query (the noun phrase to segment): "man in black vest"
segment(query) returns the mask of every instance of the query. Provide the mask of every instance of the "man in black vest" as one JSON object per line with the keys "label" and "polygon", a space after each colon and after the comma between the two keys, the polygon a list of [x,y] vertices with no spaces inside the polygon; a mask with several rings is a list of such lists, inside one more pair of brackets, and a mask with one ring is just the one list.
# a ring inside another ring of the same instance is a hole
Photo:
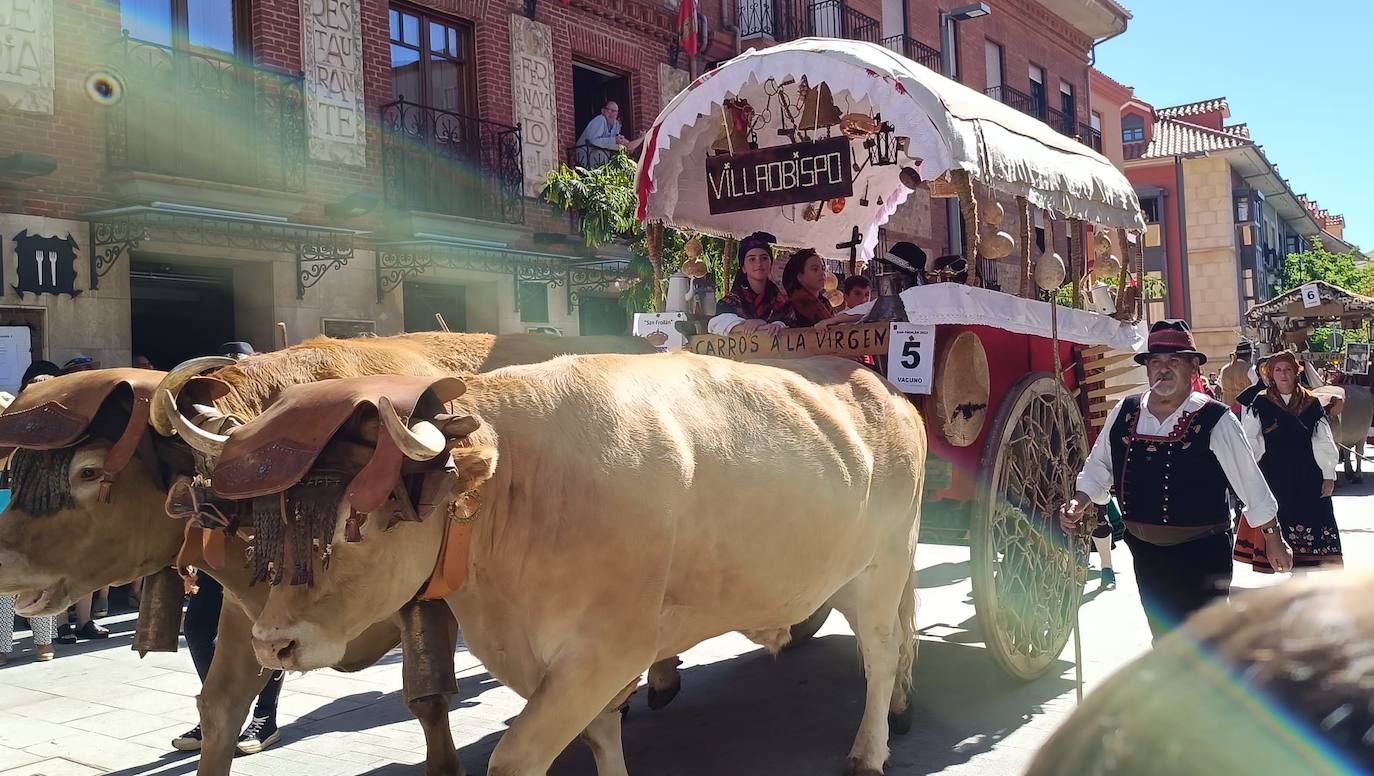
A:
{"label": "man in black vest", "polygon": [[1123,399],[1109,416],[1077,481],[1077,492],[1061,511],[1061,526],[1072,533],[1089,503],[1104,504],[1114,492],[1121,507],[1141,598],[1155,640],[1211,601],[1228,596],[1232,570],[1232,526],[1227,501],[1228,484],[1247,506],[1246,521],[1262,530],[1269,556],[1280,571],[1290,570],[1293,556],[1277,525],[1277,504],[1254,459],[1239,422],[1227,406],[1191,389],[1192,380],[1207,357],[1198,351],[1186,322],[1180,320],[1163,320],[1151,326],[1146,352],[1134,357],[1147,368],[1149,391]]}

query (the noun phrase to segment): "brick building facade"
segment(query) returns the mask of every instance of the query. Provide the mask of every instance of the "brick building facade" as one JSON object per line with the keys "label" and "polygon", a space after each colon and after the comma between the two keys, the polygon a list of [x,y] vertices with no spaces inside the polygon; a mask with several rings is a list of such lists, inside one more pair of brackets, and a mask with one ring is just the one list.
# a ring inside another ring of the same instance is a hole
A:
{"label": "brick building facade", "polygon": [[[513,331],[550,327],[568,334],[621,330],[626,320],[615,299],[626,265],[623,249],[589,252],[571,233],[568,220],[535,197],[546,172],[562,160],[605,98],[619,101],[626,136],[637,137],[689,78],[687,57],[674,57],[677,5],[649,0],[205,0],[6,0],[0,24],[13,51],[0,71],[0,228],[5,282],[0,333],[27,329],[32,357],[62,361],[81,352],[110,365],[126,364],[137,349],[162,366],[236,338],[272,348],[274,322],[285,321],[293,341],[317,334],[390,333],[433,326],[436,311],[455,329]],[[698,15],[707,32],[697,69],[728,59],[741,49],[813,33],[867,39],[886,45],[1092,143],[1087,64],[1094,42],[1123,31],[1129,14],[1112,0],[989,0],[987,16],[956,21],[949,0],[703,0]],[[889,239],[914,239],[939,254],[947,249],[945,208],[919,194],[892,220]],[[74,294],[8,282],[52,259],[75,264]],[[71,248],[49,256],[37,238],[55,238]]]}

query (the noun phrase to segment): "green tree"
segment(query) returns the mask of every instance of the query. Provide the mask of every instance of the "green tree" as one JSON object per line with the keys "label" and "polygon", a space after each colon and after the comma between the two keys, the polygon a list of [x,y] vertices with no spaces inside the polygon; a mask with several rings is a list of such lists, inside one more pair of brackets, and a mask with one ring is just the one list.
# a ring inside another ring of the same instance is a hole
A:
{"label": "green tree", "polygon": [[1357,248],[1345,253],[1332,253],[1323,246],[1319,238],[1314,238],[1312,247],[1307,251],[1289,254],[1284,263],[1279,293],[1283,293],[1309,282],[1321,280],[1351,292],[1363,295],[1374,295],[1374,270],[1359,263],[1363,258]]}
{"label": "green tree", "polygon": [[[653,268],[650,264],[647,233],[636,217],[635,163],[622,152],[616,152],[606,163],[592,168],[562,165],[550,173],[543,197],[553,205],[576,214],[579,232],[587,246],[597,248],[617,240],[624,240],[630,245],[632,256],[630,268],[636,279],[622,295],[621,300],[632,313],[653,311]],[[699,237],[703,246],[702,258],[714,276],[717,289],[728,287],[729,279],[721,280],[727,264],[723,261],[723,241],[696,233],[664,228],[662,274],[664,281],[686,261],[685,246],[692,237]]]}
{"label": "green tree", "polygon": [[[1324,247],[1319,238],[1314,238],[1312,247],[1306,251],[1290,254],[1286,257],[1278,292],[1283,293],[1315,280],[1321,280],[1353,293],[1369,296],[1374,294],[1374,269],[1361,264],[1363,257],[1357,248],[1345,253],[1333,253]],[[1333,326],[1320,326],[1315,328],[1308,341],[1310,350],[1316,352],[1335,350],[1333,336]],[[1368,340],[1367,329],[1356,329],[1343,331],[1345,342],[1364,342]]]}

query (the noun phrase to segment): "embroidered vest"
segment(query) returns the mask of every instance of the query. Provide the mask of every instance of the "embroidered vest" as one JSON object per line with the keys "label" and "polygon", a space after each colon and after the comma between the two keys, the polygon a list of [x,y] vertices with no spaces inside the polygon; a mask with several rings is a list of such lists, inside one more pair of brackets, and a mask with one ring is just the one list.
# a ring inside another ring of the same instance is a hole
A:
{"label": "embroidered vest", "polygon": [[1260,421],[1266,451],[1258,464],[1282,509],[1291,506],[1295,509],[1313,504],[1319,497],[1323,474],[1313,455],[1312,438],[1324,413],[1320,405],[1314,401],[1300,417],[1276,405],[1262,394],[1252,403],[1247,411],[1255,414]]}
{"label": "embroidered vest", "polygon": [[1217,422],[1229,411],[1226,405],[1211,400],[1199,410],[1182,414],[1176,426],[1165,436],[1147,436],[1136,433],[1137,421],[1142,410],[1142,395],[1126,397],[1110,432],[1114,488],[1125,520],[1148,524],[1196,527],[1226,524],[1230,519],[1227,502],[1228,480],[1219,462],[1210,449],[1210,435]]}

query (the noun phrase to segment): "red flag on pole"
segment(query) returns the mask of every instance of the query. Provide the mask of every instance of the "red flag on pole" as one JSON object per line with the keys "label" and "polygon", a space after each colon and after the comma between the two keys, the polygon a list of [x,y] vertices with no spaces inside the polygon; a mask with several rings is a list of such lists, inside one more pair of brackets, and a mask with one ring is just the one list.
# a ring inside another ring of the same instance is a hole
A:
{"label": "red flag on pole", "polygon": [[680,0],[679,12],[677,22],[682,50],[689,56],[697,56],[699,49],[697,18],[697,0]]}

